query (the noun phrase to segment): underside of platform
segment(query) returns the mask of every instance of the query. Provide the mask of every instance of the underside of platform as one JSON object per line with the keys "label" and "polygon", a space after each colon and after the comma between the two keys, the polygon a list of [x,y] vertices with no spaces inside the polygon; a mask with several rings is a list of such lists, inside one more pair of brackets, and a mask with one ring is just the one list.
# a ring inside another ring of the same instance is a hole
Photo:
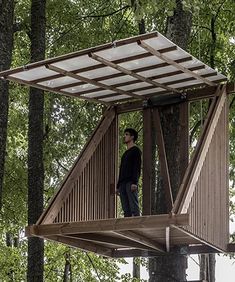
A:
{"label": "underside of platform", "polygon": [[141,256],[145,256],[158,255],[173,251],[177,245],[183,247],[187,245],[192,247],[186,247],[193,249],[193,246],[202,245],[202,241],[183,229],[189,225],[189,214],[173,215],[164,214],[162,215],[156,215],[136,217],[126,218],[117,218],[98,220],[63,223],[58,223],[35,225],[26,227],[26,236],[38,236],[48,240],[56,241],[61,243],[87,251],[91,251],[103,256],[112,257]]}

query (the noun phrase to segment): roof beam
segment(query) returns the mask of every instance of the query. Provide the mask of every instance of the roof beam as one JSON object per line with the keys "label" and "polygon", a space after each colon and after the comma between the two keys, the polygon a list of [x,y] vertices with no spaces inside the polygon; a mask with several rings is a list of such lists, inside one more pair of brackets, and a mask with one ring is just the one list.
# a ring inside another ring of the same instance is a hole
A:
{"label": "roof beam", "polygon": [[[54,71],[59,73],[65,76],[71,77],[81,81],[100,87],[104,89],[113,91],[121,95],[125,95],[140,99],[144,100],[146,98],[143,96],[137,95],[133,93],[127,92],[123,90],[107,85],[96,81],[73,73],[52,65],[46,65],[47,68]],[[74,93],[74,94],[79,95],[79,91],[78,93]]]}
{"label": "roof beam", "polygon": [[195,78],[198,79],[211,86],[215,86],[216,84],[205,78],[204,78],[196,73],[193,72],[188,69],[177,63],[173,60],[162,54],[161,53],[150,46],[142,40],[138,40],[138,44],[144,49],[152,54],[166,62],[171,65],[172,65],[178,69],[182,70],[184,73],[188,73],[189,74]]}
{"label": "roof beam", "polygon": [[92,53],[90,53],[89,56],[95,60],[100,62],[105,65],[115,69],[125,74],[133,77],[139,80],[140,81],[153,85],[157,87],[160,87],[169,91],[179,93],[180,91],[176,89],[170,87],[152,80],[148,78],[142,76],[138,74],[131,70],[125,68],[119,65],[105,59],[106,58],[101,57],[96,54]]}

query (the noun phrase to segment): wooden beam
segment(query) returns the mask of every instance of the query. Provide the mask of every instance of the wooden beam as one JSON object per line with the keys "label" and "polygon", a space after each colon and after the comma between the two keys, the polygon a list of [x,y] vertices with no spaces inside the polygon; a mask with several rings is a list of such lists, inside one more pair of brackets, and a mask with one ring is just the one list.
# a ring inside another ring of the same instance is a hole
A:
{"label": "wooden beam", "polygon": [[32,236],[39,236],[62,235],[77,234],[99,232],[106,232],[104,231],[113,232],[120,231],[146,229],[161,228],[165,228],[172,225],[181,226],[187,226],[189,223],[189,215],[185,214],[175,215],[171,216],[167,214],[161,215],[144,216],[125,218],[109,219],[86,221],[75,222],[67,223],[58,223],[35,225],[26,228],[26,234]]}
{"label": "wooden beam", "polygon": [[143,41],[139,40],[138,43],[142,48],[151,53],[157,57],[161,59],[171,65],[179,69],[185,73],[189,74],[193,77],[202,81],[207,84],[211,86],[215,86],[216,85],[215,83],[210,81],[211,80],[206,79],[194,72],[186,68],[179,64],[178,64],[173,60],[164,55],[159,52]]}
{"label": "wooden beam", "polygon": [[173,205],[173,199],[171,185],[170,179],[169,172],[166,155],[165,146],[163,135],[160,118],[159,112],[157,108],[154,108],[153,114],[154,112],[154,119],[153,117],[155,128],[156,134],[156,138],[158,150],[159,160],[160,164],[161,176],[162,176],[164,185],[167,210],[169,213],[172,209]]}
{"label": "wooden beam", "polygon": [[164,247],[160,244],[159,243],[152,240],[148,238],[133,231],[128,231],[129,230],[125,231],[116,231],[115,233],[131,240],[138,243],[146,246],[152,249],[154,249],[160,252],[164,252],[166,251]]}
{"label": "wooden beam", "polygon": [[[111,244],[119,247],[116,248],[124,248],[122,247],[129,248],[134,248],[142,250],[148,250],[153,251],[153,249],[145,245],[139,243],[132,240],[124,239],[119,236],[118,238],[115,236],[114,238],[111,234],[115,232],[110,232],[110,236],[108,235],[104,235],[96,233],[76,234],[72,234],[68,236],[71,237],[77,238],[83,240],[99,243]],[[115,233],[116,236],[117,233]]]}
{"label": "wooden beam", "polygon": [[152,117],[151,111],[153,111],[149,108],[147,108],[143,110],[143,168],[144,166],[143,175],[143,183],[142,190],[143,198],[142,209],[143,215],[149,215],[152,213],[151,211],[152,187],[152,168],[153,170],[152,161],[152,149],[153,145],[152,130],[151,126],[152,122],[151,115]]}
{"label": "wooden beam", "polygon": [[44,238],[48,240],[65,244],[69,246],[81,249],[85,251],[93,252],[103,256],[110,257],[112,256],[112,249],[90,242],[86,242],[83,240],[81,240],[67,236],[58,235],[54,235],[52,236],[45,236]]}
{"label": "wooden beam", "polygon": [[196,185],[199,176],[203,165],[204,160],[205,160],[208,149],[213,136],[214,131],[219,119],[220,115],[221,112],[226,100],[226,88],[227,87],[223,86],[221,92],[219,87],[218,94],[221,94],[220,95],[216,104],[215,107],[205,131],[205,135],[203,138],[202,144],[200,146],[199,151],[197,155],[195,153],[195,158],[196,158],[195,162],[192,167],[192,170],[189,175],[188,181],[186,182],[185,183],[183,179],[182,186],[186,185],[185,186],[185,191],[181,200],[179,204],[179,208],[177,211],[174,207],[172,212],[182,213],[186,213]]}
{"label": "wooden beam", "polygon": [[[144,95],[141,96],[136,94],[119,89],[112,86],[110,86],[94,80],[95,79],[90,79],[82,76],[78,74],[74,74],[73,72],[69,71],[67,71],[58,67],[49,64],[45,66],[51,70],[61,74],[65,76],[71,77],[78,80],[91,84],[104,89],[113,91],[121,95],[125,95],[133,97],[144,100],[145,99]],[[80,94],[78,91],[77,93],[73,93],[79,96]],[[83,95],[82,97],[84,97]]]}
{"label": "wooden beam", "polygon": [[92,53],[90,53],[89,56],[95,60],[100,62],[105,65],[115,69],[125,74],[133,77],[140,81],[145,82],[149,84],[153,85],[157,87],[160,87],[169,91],[179,93],[181,92],[177,90],[177,89],[169,87],[165,85],[152,80],[148,78],[142,76],[138,74],[131,70],[125,68],[110,61],[106,60],[106,59],[101,57],[96,54]]}

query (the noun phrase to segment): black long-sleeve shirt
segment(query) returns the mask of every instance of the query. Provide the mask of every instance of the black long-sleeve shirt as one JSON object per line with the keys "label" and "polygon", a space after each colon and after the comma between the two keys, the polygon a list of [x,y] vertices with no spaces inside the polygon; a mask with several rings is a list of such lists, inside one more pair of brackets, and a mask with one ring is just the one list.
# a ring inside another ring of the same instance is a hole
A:
{"label": "black long-sleeve shirt", "polygon": [[121,159],[121,163],[119,173],[119,177],[117,187],[118,188],[121,183],[125,183],[130,182],[133,184],[138,184],[139,176],[140,178],[141,166],[141,153],[140,149],[136,146],[134,146],[125,151]]}

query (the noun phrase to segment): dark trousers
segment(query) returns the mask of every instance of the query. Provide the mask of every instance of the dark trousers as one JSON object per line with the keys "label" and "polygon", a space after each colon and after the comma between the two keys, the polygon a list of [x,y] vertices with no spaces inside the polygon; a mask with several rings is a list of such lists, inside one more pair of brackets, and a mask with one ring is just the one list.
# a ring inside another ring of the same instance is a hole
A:
{"label": "dark trousers", "polygon": [[140,216],[139,204],[138,201],[138,190],[132,192],[131,189],[131,182],[127,182],[129,183],[123,183],[119,186],[120,198],[122,206],[122,208],[124,212],[124,217],[139,216]]}

